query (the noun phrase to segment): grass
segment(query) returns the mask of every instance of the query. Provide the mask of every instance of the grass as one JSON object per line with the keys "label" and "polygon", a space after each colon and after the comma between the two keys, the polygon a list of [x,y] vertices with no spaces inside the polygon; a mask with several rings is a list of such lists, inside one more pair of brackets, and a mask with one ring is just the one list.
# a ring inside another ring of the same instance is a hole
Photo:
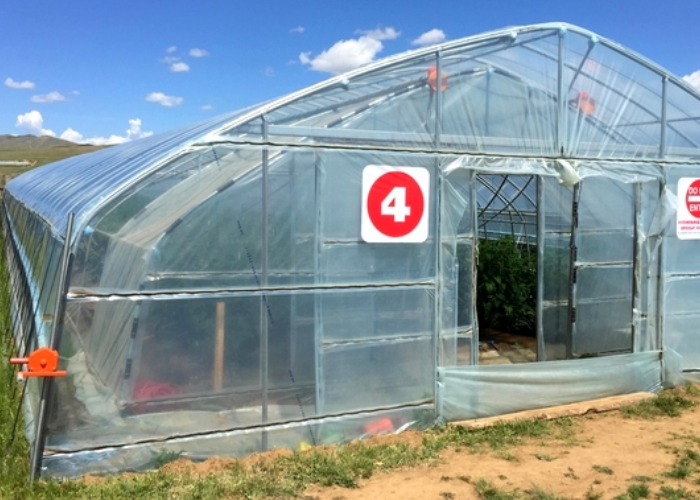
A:
{"label": "grass", "polygon": [[434,441],[436,446],[443,447],[449,445],[478,452],[490,449],[507,453],[508,448],[522,444],[528,440],[547,437],[570,443],[575,443],[574,420],[569,417],[550,421],[541,420],[525,421],[497,425],[483,429],[470,429],[454,426],[445,426],[429,431],[426,436],[429,443]]}
{"label": "grass", "polygon": [[[76,146],[68,146],[33,149],[0,149],[0,160],[16,161],[17,160],[25,160],[35,164],[32,166],[36,167],[66,158],[77,155],[102,149],[105,147],[103,146],[74,145]],[[3,167],[0,172],[4,174],[17,174],[29,170],[25,167]]]}
{"label": "grass", "polygon": [[667,500],[697,500],[698,497],[683,487],[677,488],[666,486],[662,486],[656,497]]}
{"label": "grass", "polygon": [[[532,488],[522,491],[516,489],[510,490],[503,488],[499,488],[495,486],[488,480],[481,478],[474,482],[474,487],[479,497],[483,500],[566,500],[565,497],[560,497],[537,486],[533,486]],[[598,500],[596,499],[587,499],[590,500]]]}
{"label": "grass", "polygon": [[[621,409],[623,415],[630,418],[638,418],[653,419],[661,417],[679,417],[684,411],[696,406],[696,402],[682,395],[680,389],[675,389],[660,393],[657,397],[640,402],[633,405],[627,406]],[[695,391],[696,389],[690,384],[685,388],[690,387]]]}
{"label": "grass", "polygon": [[614,471],[610,468],[606,466],[594,465],[591,467],[597,472],[608,475],[613,475]]}
{"label": "grass", "polygon": [[520,498],[519,493],[515,490],[507,490],[498,488],[484,478],[480,478],[474,483],[474,487],[479,497],[483,500],[516,500]]}
{"label": "grass", "polygon": [[602,493],[594,490],[593,489],[592,485],[587,491],[585,495],[585,500],[600,500],[602,497]]}
{"label": "grass", "polygon": [[615,497],[615,500],[637,500],[642,499],[649,498],[650,494],[650,488],[645,484],[633,484],[628,487],[626,492],[622,494]]}
{"label": "grass", "polygon": [[691,449],[684,449],[677,454],[679,455],[671,469],[664,474],[664,476],[674,479],[686,479],[688,478],[700,469],[700,454]]}

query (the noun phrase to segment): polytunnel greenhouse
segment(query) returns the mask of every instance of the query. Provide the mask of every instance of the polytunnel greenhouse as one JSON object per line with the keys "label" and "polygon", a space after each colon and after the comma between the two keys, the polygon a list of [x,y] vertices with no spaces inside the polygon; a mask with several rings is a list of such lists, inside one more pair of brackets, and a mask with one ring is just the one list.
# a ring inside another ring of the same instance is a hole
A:
{"label": "polytunnel greenhouse", "polygon": [[[505,29],[391,57],[257,107],[35,169],[10,182],[2,199],[5,248],[10,272],[15,343],[21,356],[41,346],[58,350],[64,377],[28,377],[23,409],[35,473],[60,477],[148,468],[165,457],[240,456],[269,449],[345,442],[370,435],[640,391],[656,391],[700,367],[700,95],[684,82],[643,57],[585,29],[559,23]],[[484,319],[495,301],[515,300],[514,288],[500,294],[483,284],[481,266],[491,257],[495,284],[515,265],[486,251],[502,243],[527,260],[529,311],[491,328]]]}

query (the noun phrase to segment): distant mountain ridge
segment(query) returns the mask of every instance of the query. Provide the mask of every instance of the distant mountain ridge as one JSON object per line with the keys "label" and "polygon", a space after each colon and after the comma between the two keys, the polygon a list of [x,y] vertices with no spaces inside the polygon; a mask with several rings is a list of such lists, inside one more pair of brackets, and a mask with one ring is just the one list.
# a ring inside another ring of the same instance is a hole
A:
{"label": "distant mountain ridge", "polygon": [[0,136],[0,150],[46,149],[62,147],[71,147],[82,146],[81,144],[77,144],[66,140],[48,136],[42,136],[38,137],[33,135],[13,135],[5,134]]}
{"label": "distant mountain ridge", "polygon": [[49,136],[19,135],[0,134],[0,162],[6,162],[4,166],[0,164],[0,175],[13,175],[21,173],[30,168],[37,167],[73,156],[87,153],[103,149],[110,146],[98,146],[74,143],[69,141]]}

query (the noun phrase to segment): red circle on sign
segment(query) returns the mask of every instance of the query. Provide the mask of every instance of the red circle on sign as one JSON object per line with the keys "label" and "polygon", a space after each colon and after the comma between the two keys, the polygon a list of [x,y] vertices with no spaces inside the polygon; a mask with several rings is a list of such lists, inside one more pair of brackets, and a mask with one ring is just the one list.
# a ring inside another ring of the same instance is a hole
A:
{"label": "red circle on sign", "polygon": [[389,237],[402,237],[412,232],[418,225],[423,215],[424,207],[424,198],[421,188],[413,177],[403,172],[393,171],[381,175],[370,187],[367,200],[367,212],[372,223],[379,232]]}
{"label": "red circle on sign", "polygon": [[700,180],[695,180],[688,188],[686,194],[686,205],[690,214],[694,217],[700,219]]}

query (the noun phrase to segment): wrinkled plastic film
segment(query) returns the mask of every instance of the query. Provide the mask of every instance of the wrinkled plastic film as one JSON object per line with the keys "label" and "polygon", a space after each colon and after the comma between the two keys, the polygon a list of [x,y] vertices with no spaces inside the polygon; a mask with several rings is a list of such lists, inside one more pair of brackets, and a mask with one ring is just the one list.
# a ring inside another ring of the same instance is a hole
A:
{"label": "wrinkled plastic film", "polygon": [[653,392],[660,390],[661,370],[660,351],[620,355],[619,356],[511,365],[500,365],[477,367],[439,368],[438,373],[441,388],[439,414],[449,421],[455,421],[499,415],[525,410],[565,404],[597,398],[640,391]]}
{"label": "wrinkled plastic film", "polygon": [[[269,318],[268,382],[270,422],[301,420],[318,416],[393,406],[416,404],[433,399],[434,294],[430,285],[385,288],[286,292],[266,295],[221,293],[205,296],[158,297],[137,301],[127,299],[68,303],[62,352],[75,352],[66,364],[69,375],[57,383],[59,397],[57,410],[49,429],[51,440],[89,448],[107,440],[115,445],[129,436],[159,434],[163,438],[185,433],[262,424],[260,420],[262,388],[260,376],[264,353],[259,349],[261,332],[259,319],[262,312]],[[96,351],[88,341],[91,336],[106,341],[104,329],[94,328],[94,323],[105,326],[113,325],[115,346],[105,343]],[[175,419],[167,426],[158,414],[175,410],[199,414],[197,420]],[[218,334],[215,312],[218,307],[224,308],[223,350],[215,342]],[[214,366],[218,357],[223,362],[218,384]],[[317,372],[313,369],[316,355],[322,364]],[[317,344],[315,331],[324,332]],[[358,383],[366,389],[357,392]],[[135,426],[127,422],[142,422]]]}
{"label": "wrinkled plastic film", "polygon": [[[409,430],[423,430],[434,423],[434,407],[430,405],[420,405],[413,407],[326,418],[258,428],[220,432],[173,439],[166,441],[152,441],[139,444],[129,444],[74,452],[66,451],[52,454],[44,458],[42,474],[55,477],[73,478],[88,474],[108,474],[128,470],[145,470],[154,468],[169,460],[179,457],[199,461],[213,456],[239,458],[258,452],[282,448],[297,450],[300,446],[340,444],[379,434],[394,434]],[[263,446],[263,434],[267,442],[267,450]]]}

